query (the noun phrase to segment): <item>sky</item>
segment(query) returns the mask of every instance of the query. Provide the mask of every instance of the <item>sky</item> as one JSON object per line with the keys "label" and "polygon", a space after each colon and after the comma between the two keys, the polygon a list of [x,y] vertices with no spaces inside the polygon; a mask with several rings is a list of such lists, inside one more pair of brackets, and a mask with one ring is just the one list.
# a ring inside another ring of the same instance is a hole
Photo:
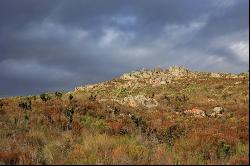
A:
{"label": "sky", "polygon": [[238,73],[248,71],[249,67],[249,0],[125,0],[40,0],[0,0],[0,96],[31,95],[51,91],[68,91],[77,86],[94,83],[111,79],[124,73],[144,68],[160,67],[165,69],[173,65],[185,66],[191,70],[200,71]]}

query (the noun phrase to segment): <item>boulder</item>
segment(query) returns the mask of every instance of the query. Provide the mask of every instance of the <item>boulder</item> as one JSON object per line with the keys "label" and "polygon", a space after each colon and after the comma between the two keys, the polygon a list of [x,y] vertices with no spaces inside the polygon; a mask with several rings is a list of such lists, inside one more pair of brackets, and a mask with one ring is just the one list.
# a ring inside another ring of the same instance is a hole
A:
{"label": "boulder", "polygon": [[215,117],[222,116],[223,112],[224,112],[224,108],[222,107],[215,107],[212,109],[207,111],[206,114],[207,115],[211,117]]}
{"label": "boulder", "polygon": [[199,109],[194,108],[191,110],[186,110],[185,109],[184,114],[189,115],[191,115],[197,117],[205,117],[206,116],[204,111]]}
{"label": "boulder", "polygon": [[168,83],[165,81],[161,81],[160,84],[163,85]]}
{"label": "boulder", "polygon": [[218,114],[222,114],[224,112],[224,108],[222,107],[216,107],[213,109],[214,113]]}
{"label": "boulder", "polygon": [[213,72],[209,75],[214,78],[218,78],[222,76],[218,73],[213,73]]}

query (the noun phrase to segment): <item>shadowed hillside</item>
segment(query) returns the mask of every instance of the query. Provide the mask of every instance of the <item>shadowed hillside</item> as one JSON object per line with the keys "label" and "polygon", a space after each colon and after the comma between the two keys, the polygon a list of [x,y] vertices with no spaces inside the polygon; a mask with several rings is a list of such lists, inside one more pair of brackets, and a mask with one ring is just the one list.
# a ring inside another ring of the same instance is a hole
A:
{"label": "shadowed hillside", "polygon": [[224,73],[217,73],[195,72],[182,67],[173,66],[168,69],[157,68],[153,70],[145,69],[124,74],[118,78],[97,84],[76,87],[73,91],[65,93],[61,92],[47,93],[36,96],[0,98],[0,164],[7,164],[249,164],[249,86],[249,73],[234,74]]}

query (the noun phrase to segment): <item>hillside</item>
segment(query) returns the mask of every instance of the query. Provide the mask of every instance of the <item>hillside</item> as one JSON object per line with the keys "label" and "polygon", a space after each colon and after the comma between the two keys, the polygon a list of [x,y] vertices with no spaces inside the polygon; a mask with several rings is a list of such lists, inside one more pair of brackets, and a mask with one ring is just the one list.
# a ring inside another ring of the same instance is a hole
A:
{"label": "hillside", "polygon": [[46,93],[36,96],[0,98],[0,164],[7,164],[249,164],[249,77],[249,73],[236,74],[199,72],[191,71],[183,67],[174,66],[167,69],[158,69],[150,70],[144,69],[124,74],[117,78],[97,84],[76,87],[73,91],[65,93],[58,92],[52,93]]}

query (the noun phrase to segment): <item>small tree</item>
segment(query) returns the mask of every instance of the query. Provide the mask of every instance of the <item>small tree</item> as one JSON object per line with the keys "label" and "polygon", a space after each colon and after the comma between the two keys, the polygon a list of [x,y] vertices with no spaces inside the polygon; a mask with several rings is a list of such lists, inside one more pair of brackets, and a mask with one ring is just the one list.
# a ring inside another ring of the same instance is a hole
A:
{"label": "small tree", "polygon": [[91,96],[89,98],[90,101],[95,101],[97,96],[95,93],[95,95],[91,94]]}
{"label": "small tree", "polygon": [[60,92],[55,92],[55,96],[58,98],[61,98],[62,97],[62,93]]}
{"label": "small tree", "polygon": [[31,100],[27,101],[29,102],[23,102],[19,103],[19,107],[20,107],[25,110],[31,110]]}
{"label": "small tree", "polygon": [[3,103],[1,99],[0,101],[0,108],[2,108],[4,104]]}
{"label": "small tree", "polygon": [[45,102],[51,99],[52,98],[49,94],[45,93],[44,93],[40,95],[40,98],[43,99],[41,100]]}
{"label": "small tree", "polygon": [[70,129],[71,129],[71,125],[73,121],[73,115],[75,111],[76,110],[72,107],[70,107],[66,108],[66,110],[64,111],[64,115],[68,118],[67,130]]}
{"label": "small tree", "polygon": [[230,147],[231,149],[230,145],[226,144],[227,143],[223,140],[219,140],[218,155],[219,158],[224,158],[230,155]]}
{"label": "small tree", "polygon": [[73,95],[71,93],[68,98],[70,99],[68,100],[72,100],[73,99]]}

